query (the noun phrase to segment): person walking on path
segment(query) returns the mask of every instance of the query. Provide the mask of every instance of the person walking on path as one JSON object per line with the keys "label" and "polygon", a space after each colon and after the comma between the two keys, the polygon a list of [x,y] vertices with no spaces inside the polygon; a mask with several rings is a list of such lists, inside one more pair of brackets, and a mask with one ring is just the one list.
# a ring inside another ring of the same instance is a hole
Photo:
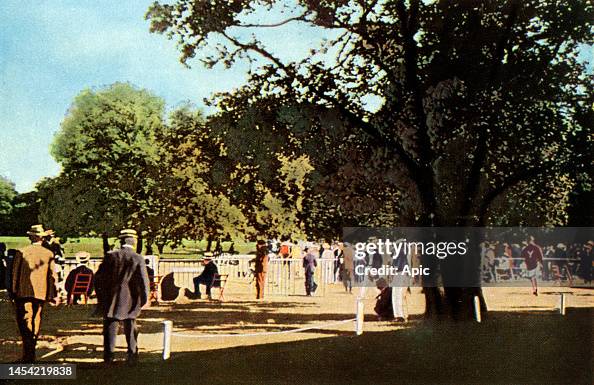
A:
{"label": "person walking on path", "polygon": [[264,299],[264,288],[266,279],[266,275],[268,268],[268,263],[269,259],[268,254],[268,248],[266,242],[262,240],[258,240],[256,246],[255,268],[256,282],[256,299]]}
{"label": "person walking on path", "polygon": [[341,266],[341,279],[343,283],[345,289],[348,293],[352,293],[352,289],[354,276],[354,250],[349,243],[345,242],[345,243],[341,245],[343,253],[343,260]]}
{"label": "person walking on path", "polygon": [[126,229],[121,231],[119,237],[122,244],[121,248],[108,252],[104,260],[99,267],[95,277],[98,305],[104,319],[103,326],[104,348],[104,362],[111,363],[114,359],[116,337],[119,324],[123,322],[126,339],[128,347],[127,352],[128,362],[133,363],[138,360],[138,331],[136,325],[136,318],[140,315],[141,309],[148,301],[150,284],[145,264],[143,257],[135,252],[137,237],[136,230]]}
{"label": "person walking on path", "polygon": [[303,259],[303,265],[305,276],[305,290],[307,296],[311,296],[317,289],[317,284],[315,283],[314,278],[315,269],[317,266],[317,261],[314,253],[311,247],[310,249],[306,249],[306,254]]}
{"label": "person walking on path", "polygon": [[59,303],[56,286],[57,278],[54,267],[55,263],[53,253],[49,250],[42,246],[43,238],[46,234],[42,225],[33,225],[27,233],[32,244],[15,252],[12,269],[12,279],[9,294],[14,301],[16,313],[16,320],[23,344],[23,353],[20,363],[35,363],[35,350],[40,330],[43,308],[46,302],[56,305]]}
{"label": "person walking on path", "polygon": [[527,245],[522,251],[521,255],[524,259],[526,264],[527,276],[530,279],[532,286],[533,295],[538,296],[538,286],[537,281],[538,265],[543,263],[543,257],[542,248],[536,244],[534,236],[529,236]]}

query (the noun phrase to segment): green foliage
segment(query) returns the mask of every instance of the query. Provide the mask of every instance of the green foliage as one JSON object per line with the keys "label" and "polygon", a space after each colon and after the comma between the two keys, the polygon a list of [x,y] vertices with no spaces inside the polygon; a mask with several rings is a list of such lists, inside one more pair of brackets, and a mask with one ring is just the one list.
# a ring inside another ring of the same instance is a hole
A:
{"label": "green foliage", "polygon": [[[550,225],[567,223],[566,200],[573,188],[591,184],[592,138],[593,75],[579,59],[579,51],[593,44],[594,7],[590,1],[576,0],[561,4],[551,0],[491,0],[478,2],[422,1],[365,2],[351,1],[330,2],[242,1],[178,0],[169,4],[154,3],[147,13],[153,31],[179,39],[182,63],[198,56],[206,66],[230,65],[245,59],[251,64],[248,82],[240,89],[216,95],[213,101],[221,111],[213,123],[222,130],[229,157],[241,161],[247,184],[239,189],[262,200],[265,196],[269,207],[280,207],[274,196],[283,190],[275,187],[279,153],[308,157],[313,168],[305,184],[307,215],[334,224],[404,224],[467,225],[502,224]],[[291,23],[300,23],[337,35],[297,60],[289,61],[267,46],[258,34]],[[251,22],[272,8],[285,10],[286,19],[270,24]],[[255,188],[259,183],[273,190],[269,194]]]}
{"label": "green foliage", "polygon": [[149,217],[155,214],[155,208],[152,204],[155,194],[155,188],[161,180],[162,153],[157,138],[163,134],[164,101],[148,92],[124,83],[117,83],[102,90],[85,90],[76,97],[52,145],[52,154],[62,166],[63,172],[57,179],[41,183],[40,190],[44,192],[43,218],[48,224],[68,233],[90,234],[106,231],[112,232],[125,225],[141,229]]}
{"label": "green foliage", "polygon": [[13,201],[17,194],[14,183],[5,178],[0,176],[0,218],[4,218],[10,214],[12,210]]}

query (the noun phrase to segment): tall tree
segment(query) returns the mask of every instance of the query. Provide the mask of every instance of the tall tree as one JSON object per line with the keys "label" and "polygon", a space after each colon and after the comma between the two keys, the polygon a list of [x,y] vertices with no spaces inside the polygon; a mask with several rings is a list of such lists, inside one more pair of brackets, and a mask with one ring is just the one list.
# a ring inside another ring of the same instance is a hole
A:
{"label": "tall tree", "polygon": [[17,192],[15,188],[15,184],[6,178],[0,176],[0,233],[5,234],[11,232],[10,225],[11,215],[13,211],[14,200],[17,195]]}
{"label": "tall tree", "polygon": [[[215,98],[222,114],[239,121],[239,115],[270,117],[267,126],[254,126],[242,139],[261,134],[268,137],[283,122],[288,140],[300,134],[310,145],[335,133],[343,147],[331,167],[317,167],[320,185],[332,190],[336,205],[376,207],[363,192],[375,189],[392,192],[398,198],[393,210],[402,222],[419,225],[482,225],[499,222],[502,202],[516,202],[518,215],[506,224],[522,223],[536,206],[549,208],[570,192],[576,179],[575,164],[585,161],[573,138],[581,132],[589,133],[584,140],[591,141],[592,121],[580,119],[593,106],[593,76],[579,60],[580,48],[593,43],[594,4],[586,0],[572,0],[562,3],[550,0],[422,1],[418,0],[270,1],[178,0],[170,4],[153,3],[147,14],[152,30],[178,39],[184,63],[197,56],[209,67],[220,63],[229,66],[246,58],[252,65],[246,86]],[[257,37],[260,32],[283,27],[290,22],[337,33],[336,37],[297,60],[287,60]],[[316,115],[298,114],[297,124],[287,124],[278,106],[304,107],[334,115],[335,126],[323,123]],[[475,290],[446,290],[446,299],[467,317]],[[260,15],[280,9],[278,22],[260,23]],[[555,219],[532,224],[557,224],[564,220]],[[256,106],[259,114],[248,114]]]}
{"label": "tall tree", "polygon": [[147,227],[152,217],[159,214],[159,198],[167,199],[162,194],[162,155],[159,139],[164,130],[164,101],[146,90],[138,89],[126,83],[116,83],[104,89],[83,91],[75,99],[52,144],[52,154],[62,167],[62,174],[54,181],[49,181],[40,187],[55,187],[48,190],[51,198],[44,208],[48,221],[61,210],[66,215],[59,215],[62,219],[57,224],[67,225],[71,216],[80,217],[71,222],[77,226],[67,230],[82,233],[101,233],[105,231],[113,232],[122,226],[131,226],[152,236],[153,229]]}

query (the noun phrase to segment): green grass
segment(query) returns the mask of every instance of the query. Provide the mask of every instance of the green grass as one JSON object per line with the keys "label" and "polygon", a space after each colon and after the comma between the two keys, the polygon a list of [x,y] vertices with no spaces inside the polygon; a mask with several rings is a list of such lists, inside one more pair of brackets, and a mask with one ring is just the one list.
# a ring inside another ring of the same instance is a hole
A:
{"label": "green grass", "polygon": [[[63,246],[67,257],[71,256],[80,251],[87,251],[93,256],[100,256],[103,254],[102,243],[102,239],[98,238],[69,238]],[[162,258],[190,258],[202,255],[208,242],[202,241],[184,240],[181,246],[175,249],[168,246],[165,247]],[[0,236],[0,242],[6,243],[8,249],[13,248],[20,248],[25,246],[29,243],[27,237]],[[236,242],[234,246],[236,251],[241,254],[246,254],[255,251],[255,242]],[[223,251],[227,252],[232,242],[222,242]],[[110,238],[110,244],[117,244],[117,238]],[[158,252],[155,246],[154,253]]]}

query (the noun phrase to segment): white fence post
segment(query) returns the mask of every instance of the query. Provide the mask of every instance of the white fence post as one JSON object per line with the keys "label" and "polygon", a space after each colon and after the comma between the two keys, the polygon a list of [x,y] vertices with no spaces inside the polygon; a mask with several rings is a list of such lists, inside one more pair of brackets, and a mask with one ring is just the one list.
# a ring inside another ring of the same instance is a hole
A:
{"label": "white fence post", "polygon": [[356,302],[356,318],[355,329],[356,335],[360,335],[363,333],[364,311],[364,304],[362,300],[358,298]]}
{"label": "white fence post", "polygon": [[566,300],[565,293],[561,293],[560,296],[560,308],[559,308],[561,316],[566,314]]}
{"label": "white fence post", "polygon": [[480,323],[482,319],[481,318],[480,300],[478,296],[475,296],[474,299],[474,308],[475,320]]}
{"label": "white fence post", "polygon": [[163,360],[166,360],[170,358],[171,348],[172,323],[172,321],[168,320],[164,321],[163,322]]}

